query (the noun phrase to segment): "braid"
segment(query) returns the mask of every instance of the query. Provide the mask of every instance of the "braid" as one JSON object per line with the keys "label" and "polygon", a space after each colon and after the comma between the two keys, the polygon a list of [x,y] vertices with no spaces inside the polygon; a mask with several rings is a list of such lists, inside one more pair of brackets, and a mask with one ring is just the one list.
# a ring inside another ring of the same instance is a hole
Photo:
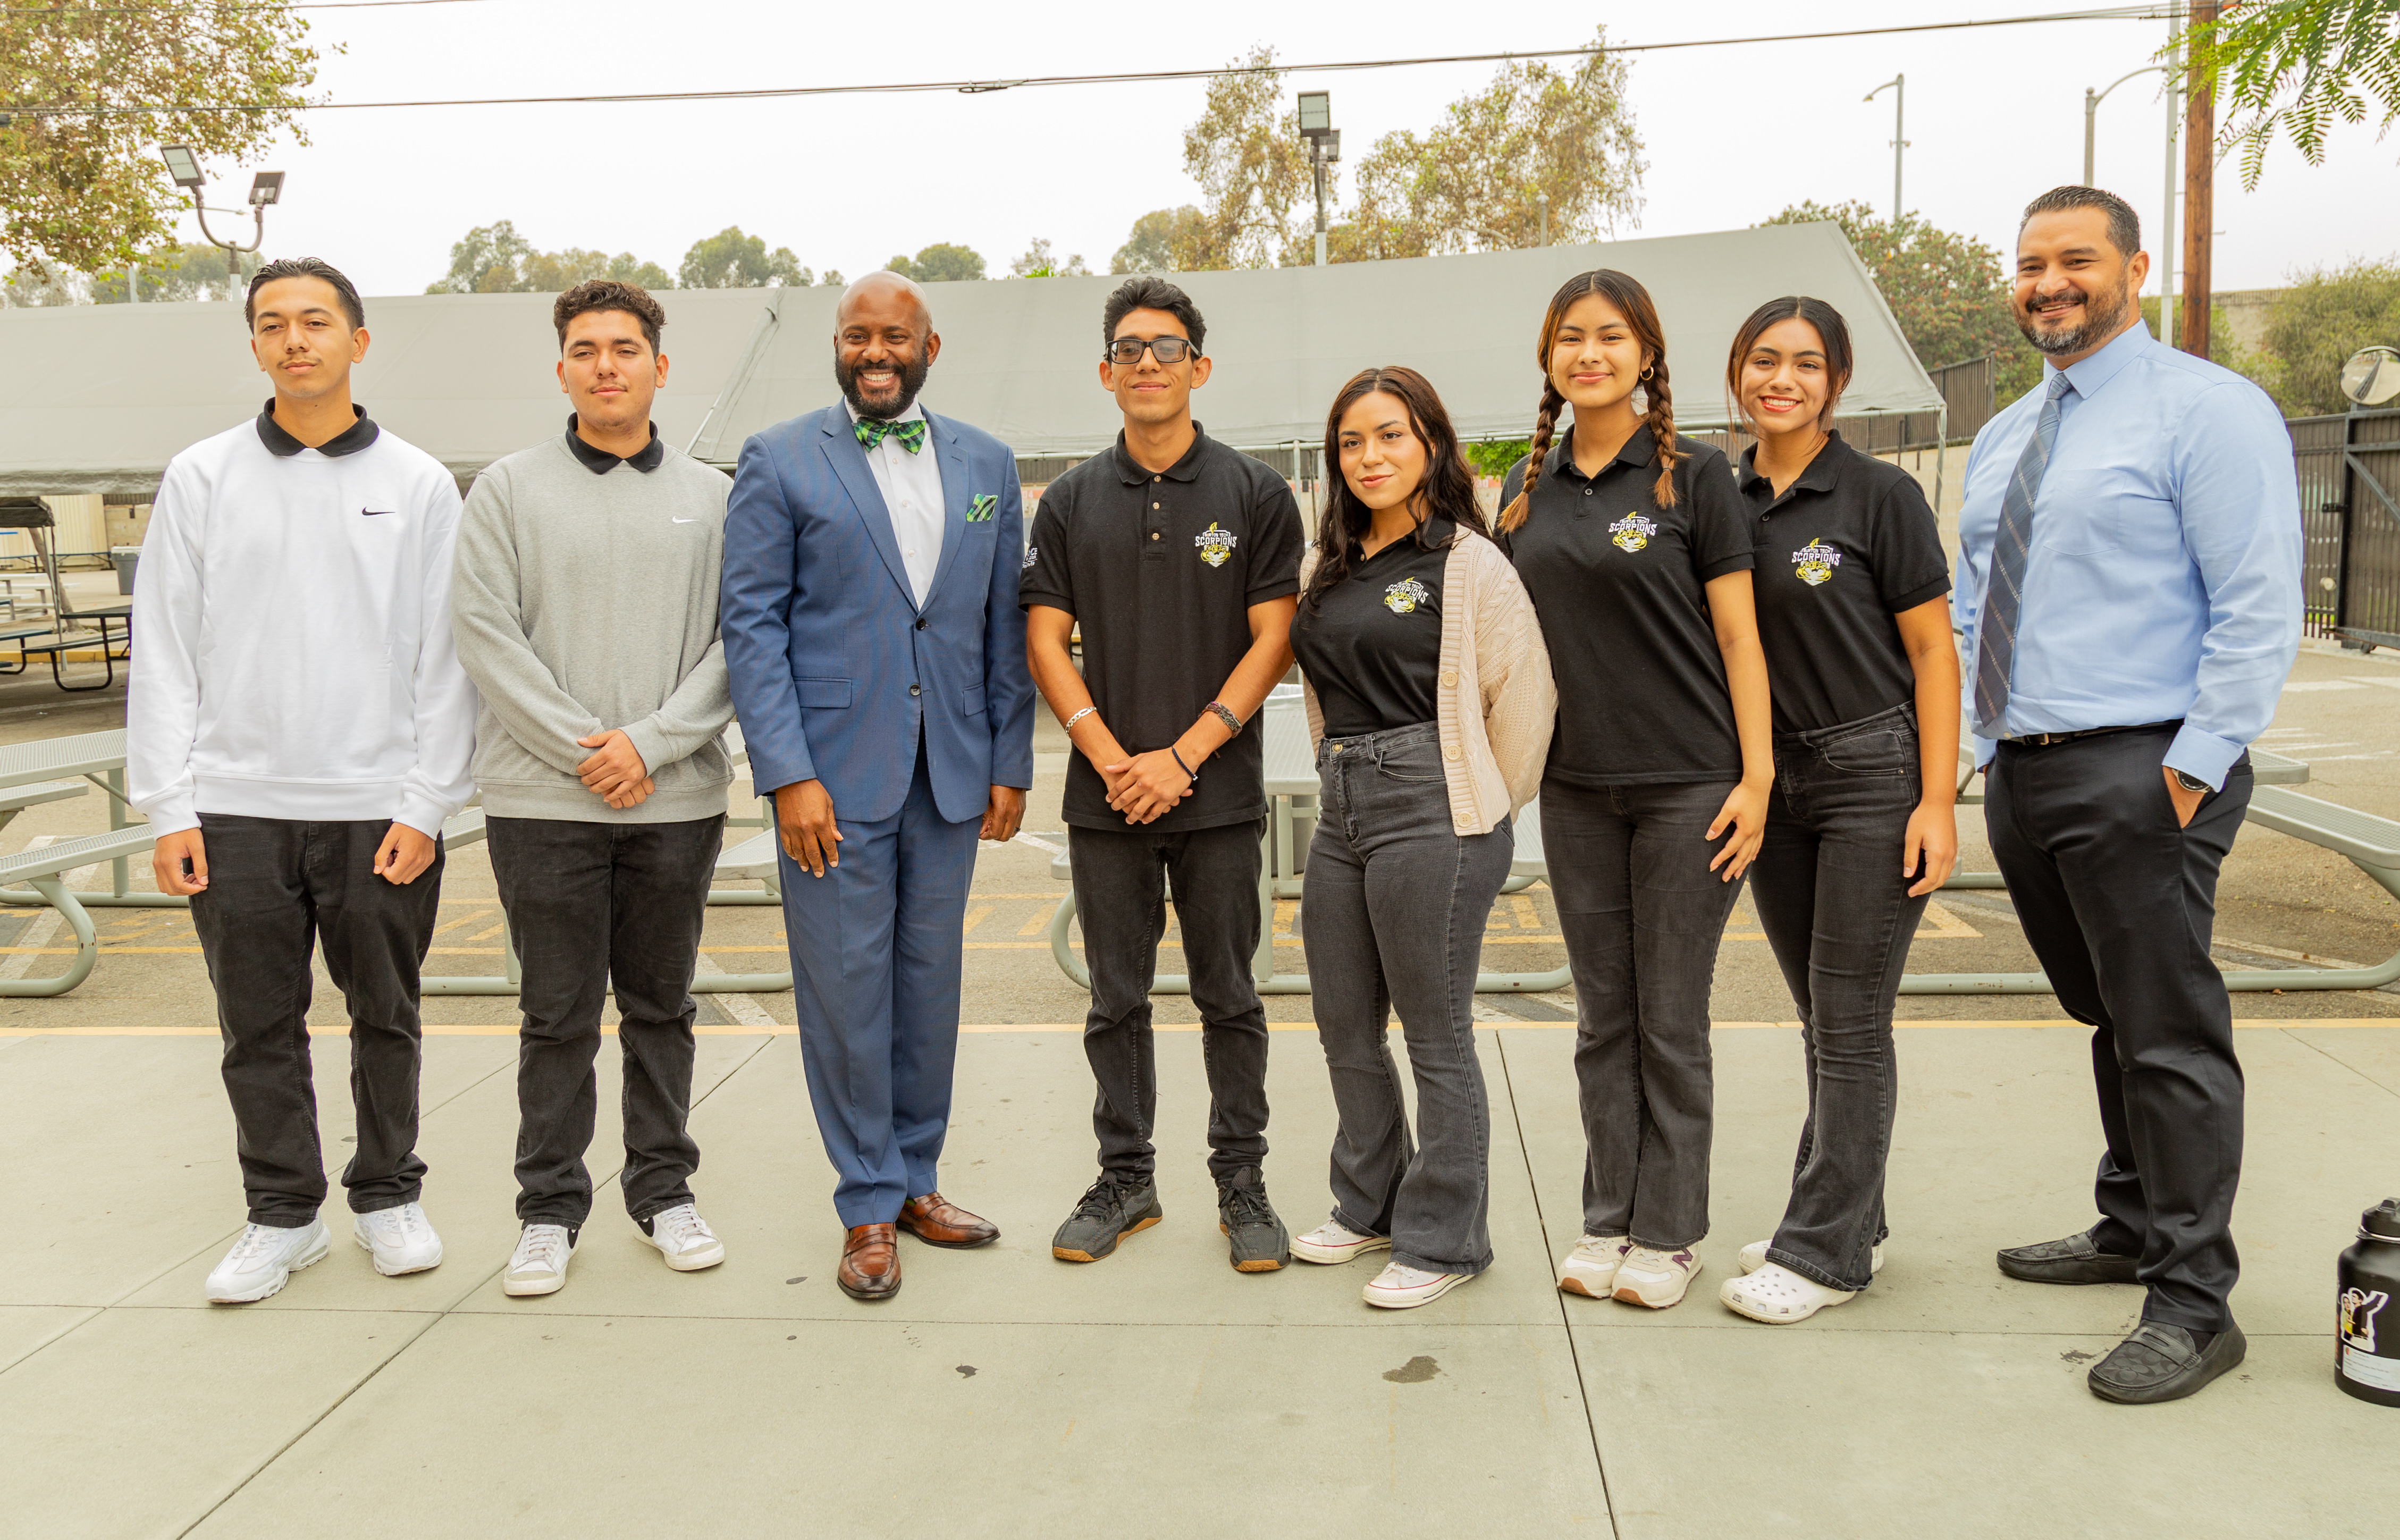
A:
{"label": "braid", "polygon": [[1662,356],[1653,366],[1653,377],[1643,382],[1647,404],[1645,419],[1656,443],[1660,470],[1654,492],[1654,499],[1662,509],[1674,506],[1676,499],[1672,470],[1684,457],[1675,448],[1676,434],[1666,363]]}
{"label": "braid", "polygon": [[1553,441],[1557,417],[1567,402],[1546,375],[1545,383],[1519,496],[1503,511],[1497,525],[1503,534],[1511,533],[1521,527],[1530,512],[1532,490],[1543,470]]}

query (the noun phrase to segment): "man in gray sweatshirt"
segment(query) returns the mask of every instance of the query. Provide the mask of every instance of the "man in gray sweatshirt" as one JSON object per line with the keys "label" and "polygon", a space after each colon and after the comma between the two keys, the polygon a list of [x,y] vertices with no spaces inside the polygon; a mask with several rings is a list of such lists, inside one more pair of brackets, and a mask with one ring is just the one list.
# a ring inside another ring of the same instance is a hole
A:
{"label": "man in gray sweatshirt", "polygon": [[511,1296],[558,1290],[593,1196],[583,1157],[593,1134],[602,1004],[612,983],[618,998],[624,1086],[624,1194],[630,1214],[674,1270],[689,1272],[721,1263],[725,1249],[698,1213],[689,1182],[699,1156],[687,1126],[694,1057],[692,980],[706,898],[720,846],[732,768],[721,736],[732,716],[716,604],[729,479],[664,444],[648,415],[667,374],[659,302],[632,284],[592,279],[561,294],[554,307],[561,387],[575,406],[564,435],[497,461],[473,484],[462,517],[453,589],[457,654],[482,697],[474,766],[498,891],[523,965],[517,1159],[521,1237],[503,1281]]}

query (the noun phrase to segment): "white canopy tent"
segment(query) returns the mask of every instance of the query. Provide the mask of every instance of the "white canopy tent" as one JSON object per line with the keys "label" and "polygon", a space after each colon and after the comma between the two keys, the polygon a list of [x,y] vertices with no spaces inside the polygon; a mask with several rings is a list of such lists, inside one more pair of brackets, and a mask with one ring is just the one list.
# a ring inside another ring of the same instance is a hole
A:
{"label": "white canopy tent", "polygon": [[[1543,306],[1560,282],[1592,266],[1622,267],[1647,285],[1662,312],[1679,422],[1697,429],[1725,425],[1724,359],[1737,326],[1761,301],[1803,293],[1830,301],[1849,320],[1858,361],[1844,414],[1939,411],[1943,401],[1837,226],[1821,224],[1395,262],[1174,275],[1207,316],[1214,375],[1195,403],[1211,436],[1247,449],[1320,442],[1325,406],[1349,375],[1369,364],[1409,363],[1433,379],[1465,438],[1514,438],[1529,431],[1541,384],[1534,354]],[[12,364],[0,387],[0,495],[93,493],[146,499],[173,453],[254,413],[270,391],[247,353],[237,308],[219,303],[0,311],[0,344]],[[369,300],[370,354],[357,374],[358,399],[384,424],[467,479],[498,457],[560,430],[568,406],[557,390],[548,294],[412,296]],[[945,346],[924,394],[930,407],[984,427],[1026,457],[1086,455],[1114,441],[1119,416],[1097,381],[1102,301],[1120,278],[1091,278],[932,285],[934,322]],[[749,433],[835,399],[829,359],[837,290],[822,288],[665,293],[670,380],[654,414],[663,435],[712,462],[730,463]]]}

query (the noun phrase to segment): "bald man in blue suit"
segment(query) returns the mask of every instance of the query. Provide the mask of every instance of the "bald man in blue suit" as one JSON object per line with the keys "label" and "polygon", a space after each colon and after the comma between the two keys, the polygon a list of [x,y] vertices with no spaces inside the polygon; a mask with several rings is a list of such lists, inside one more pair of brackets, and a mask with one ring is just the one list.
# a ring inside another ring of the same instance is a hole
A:
{"label": "bald man in blue suit", "polygon": [[743,444],[726,525],[720,629],[755,785],[775,798],[787,938],[806,1075],[824,1146],[838,1174],[834,1206],[847,1232],[836,1280],[855,1300],[888,1300],[901,1285],[897,1231],[936,1246],[968,1248],[997,1239],[997,1227],[941,1198],[935,1172],[948,1121],[961,992],[962,922],[979,838],[1002,842],[1016,836],[1031,778],[1032,700],[1016,596],[1023,548],[1021,500],[1013,451],[980,429],[924,412],[916,400],[940,348],[921,289],[897,275],[879,271],[850,286],[836,315],[835,373],[844,402],[767,429]]}

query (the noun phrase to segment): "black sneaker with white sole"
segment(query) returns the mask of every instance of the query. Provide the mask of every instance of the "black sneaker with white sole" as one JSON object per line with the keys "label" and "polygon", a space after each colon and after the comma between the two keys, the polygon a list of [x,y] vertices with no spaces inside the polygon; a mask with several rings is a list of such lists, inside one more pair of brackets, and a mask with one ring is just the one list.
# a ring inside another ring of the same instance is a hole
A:
{"label": "black sneaker with white sole", "polygon": [[1122,1238],[1154,1225],[1164,1217],[1153,1181],[1118,1178],[1103,1172],[1054,1236],[1053,1254],[1058,1260],[1079,1262],[1096,1261],[1111,1254]]}
{"label": "black sneaker with white sole", "polygon": [[1290,1260],[1289,1234],[1267,1198],[1260,1167],[1248,1166],[1237,1169],[1219,1181],[1220,1230],[1229,1239],[1231,1263],[1239,1272],[1253,1273],[1281,1270]]}

